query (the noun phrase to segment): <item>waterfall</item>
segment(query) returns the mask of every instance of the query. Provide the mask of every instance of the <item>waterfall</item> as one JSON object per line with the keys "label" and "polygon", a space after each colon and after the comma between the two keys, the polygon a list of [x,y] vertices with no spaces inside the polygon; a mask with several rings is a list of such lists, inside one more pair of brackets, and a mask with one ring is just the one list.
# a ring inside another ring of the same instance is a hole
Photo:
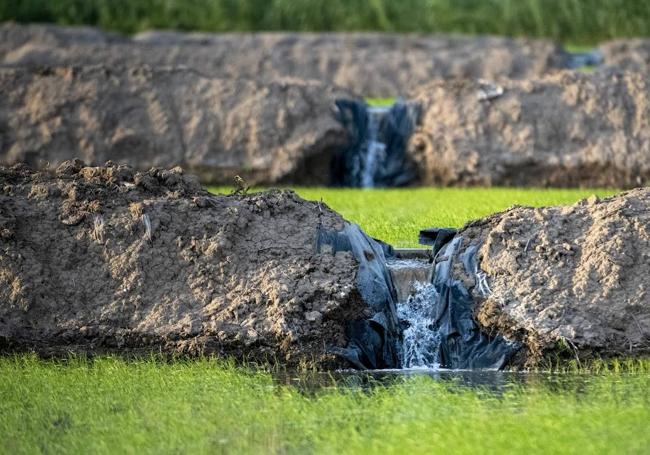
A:
{"label": "waterfall", "polygon": [[439,365],[439,352],[441,337],[435,327],[434,309],[440,297],[433,284],[416,282],[414,286],[416,292],[405,301],[397,305],[397,314],[399,319],[406,327],[403,331],[402,360],[402,368],[428,368],[437,369]]}
{"label": "waterfall", "polygon": [[368,107],[367,111],[368,115],[366,138],[362,152],[359,156],[360,162],[361,187],[366,188],[371,188],[375,186],[375,175],[378,170],[378,166],[385,161],[385,155],[386,145],[379,140],[380,122],[382,118],[390,109],[386,107]]}
{"label": "waterfall", "polygon": [[402,328],[401,364],[402,368],[438,368],[440,362],[439,355],[441,336],[436,328],[436,322],[435,318],[437,305],[440,300],[438,292],[432,282],[433,265],[427,260],[419,259],[393,259],[386,262],[397,296],[396,314]]}
{"label": "waterfall", "polygon": [[330,164],[331,184],[335,186],[361,187],[365,188],[406,186],[416,178],[417,172],[406,155],[406,149],[409,138],[420,116],[420,106],[412,103],[405,103],[398,101],[393,106],[370,106],[358,100],[336,100],[336,117],[345,127],[348,132],[350,140],[348,147],[334,154]]}

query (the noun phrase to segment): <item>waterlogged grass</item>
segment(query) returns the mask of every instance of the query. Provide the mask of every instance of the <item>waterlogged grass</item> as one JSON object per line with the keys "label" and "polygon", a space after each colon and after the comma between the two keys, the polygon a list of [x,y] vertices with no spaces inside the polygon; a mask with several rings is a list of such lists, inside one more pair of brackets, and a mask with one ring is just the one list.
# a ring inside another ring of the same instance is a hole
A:
{"label": "waterlogged grass", "polygon": [[549,37],[564,42],[592,44],[613,37],[646,36],[650,33],[650,2],[641,0],[369,0],[57,0],[0,0],[0,20],[52,22],[63,24],[89,24],[126,32],[134,32],[155,28],[168,28],[215,31],[293,30],[300,31],[386,31],[405,32],[490,34],[543,37]]}
{"label": "waterlogged grass", "polygon": [[153,360],[128,362],[111,358],[88,361],[72,359],[66,362],[39,361],[31,357],[0,358],[0,452],[10,454],[41,453],[460,453],[647,453],[650,441],[650,375],[624,375],[611,373],[559,382],[536,376],[505,386],[498,391],[461,386],[453,381],[439,381],[423,375],[397,377],[390,383],[324,387],[306,393],[295,387],[278,384],[269,373],[258,373],[211,360],[165,363]]}
{"label": "waterlogged grass", "polygon": [[[428,227],[460,227],[467,222],[505,209],[513,205],[543,206],[574,203],[593,194],[603,196],[615,194],[616,190],[546,189],[484,188],[422,188],[400,189],[375,189],[371,190],[357,189],[307,188],[296,188],[297,193],[308,200],[321,200],[349,220],[359,224],[369,235],[383,240],[397,247],[416,247],[419,230]],[[220,188],[211,188],[213,192],[228,193],[230,189]]]}

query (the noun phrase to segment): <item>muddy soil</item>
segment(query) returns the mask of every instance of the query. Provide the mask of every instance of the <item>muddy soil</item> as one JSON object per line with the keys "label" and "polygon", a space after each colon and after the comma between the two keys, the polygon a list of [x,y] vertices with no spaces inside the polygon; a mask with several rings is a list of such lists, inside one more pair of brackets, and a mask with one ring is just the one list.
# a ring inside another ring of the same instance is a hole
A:
{"label": "muddy soil", "polygon": [[459,185],[582,186],[604,186],[629,188],[650,182],[650,99],[647,76],[641,73],[606,71],[595,74],[574,73],[566,71],[538,79],[490,83],[466,79],[433,82],[414,93],[413,99],[421,104],[423,110],[420,125],[411,138],[407,152],[414,165],[420,171],[419,182],[423,184]]}
{"label": "muddy soil", "polygon": [[[173,167],[179,165],[197,174],[206,182],[232,184],[234,175],[240,175],[250,184],[271,184],[284,180],[321,179],[328,175],[321,167],[330,165],[328,157],[348,143],[347,131],[332,115],[333,102],[338,98],[356,99],[349,91],[312,81],[284,79],[264,83],[251,80],[214,78],[186,68],[115,67],[101,65],[92,67],[0,68],[0,92],[7,95],[0,97],[0,164],[24,163],[37,168],[56,166],[65,160],[77,158],[95,166],[110,160],[145,170],[153,166]],[[305,162],[313,163],[305,170]]]}
{"label": "muddy soil", "polygon": [[[548,355],[572,358],[647,355],[650,351],[650,291],[647,278],[650,273],[650,189],[637,189],[611,198],[600,200],[594,196],[571,206],[542,208],[515,207],[509,210],[469,224],[459,233],[465,246],[480,245],[477,258],[479,267],[486,275],[488,288],[480,292],[473,286],[474,298],[479,302],[476,313],[477,319],[488,332],[500,333],[523,343],[525,348],[515,364],[535,364]],[[455,276],[467,281],[469,276],[458,260]]]}
{"label": "muddy soil", "polygon": [[131,38],[108,34],[89,28],[67,28],[48,25],[20,25],[8,23],[0,26],[0,64],[17,66],[30,65],[54,66],[104,64],[110,67],[121,66],[133,67],[145,64],[155,67],[166,66],[186,66],[212,77],[270,79],[286,76],[318,80],[327,84],[335,84],[367,97],[389,97],[402,96],[434,78],[462,77],[477,78],[528,78],[542,75],[566,65],[567,56],[560,47],[549,41],[516,39],[499,37],[432,36],[365,33],[285,33],[221,34],[163,32],[147,32]]}
{"label": "muddy soil", "polygon": [[179,169],[136,172],[127,166],[85,167],[81,161],[63,163],[55,172],[33,172],[22,166],[0,169],[0,345],[2,352],[31,349],[45,355],[69,352],[158,352],[193,355],[206,354],[231,355],[240,360],[278,362],[290,367],[307,362],[323,367],[347,366],[347,362],[331,354],[329,349],[346,346],[345,324],[367,316],[368,308],[360,296],[356,280],[358,264],[350,252],[315,249],[319,227],[334,233],[348,224],[323,204],[304,201],[290,191],[272,191],[251,195],[212,195],[202,190],[196,179]]}

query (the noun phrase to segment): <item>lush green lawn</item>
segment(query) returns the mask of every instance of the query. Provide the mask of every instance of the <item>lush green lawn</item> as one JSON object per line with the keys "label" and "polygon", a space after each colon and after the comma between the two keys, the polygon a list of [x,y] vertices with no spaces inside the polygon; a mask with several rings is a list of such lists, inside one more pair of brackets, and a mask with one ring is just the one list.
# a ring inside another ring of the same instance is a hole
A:
{"label": "lush green lawn", "polygon": [[17,359],[0,359],[0,452],[8,454],[39,453],[369,453],[647,453],[650,440],[650,376],[610,374],[577,378],[561,388],[537,377],[526,381],[530,384],[505,386],[499,393],[438,381],[422,375],[401,378],[388,385],[326,387],[305,394],[294,386],[278,385],[269,374],[256,373],[208,360],[168,363],[145,361],[129,363],[114,359],[51,363],[24,357]]}
{"label": "lush green lawn", "polygon": [[134,32],[154,28],[171,28],[214,31],[290,30],[307,31],[374,31],[470,33],[548,37],[564,42],[588,44],[615,37],[632,36],[647,36],[650,32],[650,2],[642,0],[354,0],[47,0],[0,0],[0,20],[35,21],[57,22],[63,24],[90,24],[126,32]]}
{"label": "lush green lawn", "polygon": [[[314,200],[322,200],[349,220],[358,223],[368,234],[399,247],[417,246],[418,233],[420,229],[431,227],[460,227],[468,221],[503,210],[515,204],[522,205],[541,206],[561,204],[570,204],[593,194],[601,196],[616,194],[614,190],[546,189],[480,188],[427,188],[372,190],[317,188],[299,188],[295,190],[304,198]],[[226,188],[212,188],[216,192],[229,192]]]}

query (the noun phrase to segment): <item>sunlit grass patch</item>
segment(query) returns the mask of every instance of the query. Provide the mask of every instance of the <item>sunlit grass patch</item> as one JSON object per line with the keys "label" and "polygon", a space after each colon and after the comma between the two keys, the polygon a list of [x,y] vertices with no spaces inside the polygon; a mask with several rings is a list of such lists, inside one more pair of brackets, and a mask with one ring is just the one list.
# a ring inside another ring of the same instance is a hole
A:
{"label": "sunlit grass patch", "polygon": [[376,107],[389,107],[395,104],[397,98],[392,97],[390,98],[366,98],[365,100],[368,105]]}

